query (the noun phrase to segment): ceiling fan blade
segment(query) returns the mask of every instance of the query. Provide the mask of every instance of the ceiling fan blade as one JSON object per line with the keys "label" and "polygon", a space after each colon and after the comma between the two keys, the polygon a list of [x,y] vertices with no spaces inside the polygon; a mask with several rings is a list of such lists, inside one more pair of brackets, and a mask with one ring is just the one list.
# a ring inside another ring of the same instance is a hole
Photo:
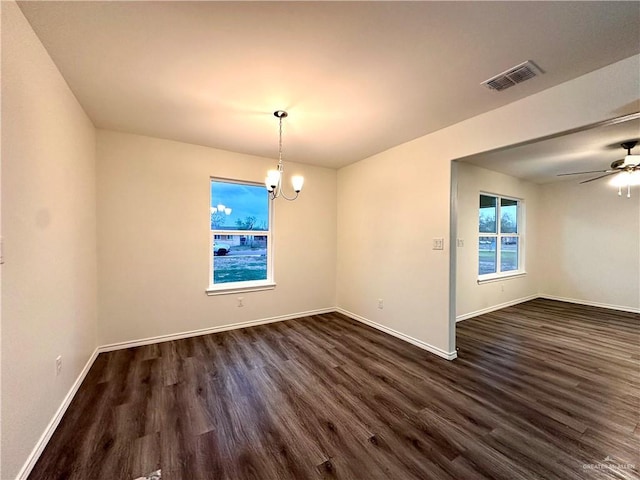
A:
{"label": "ceiling fan blade", "polygon": [[591,171],[577,172],[569,173],[557,174],[557,176],[561,176],[576,175],[581,174],[600,173],[605,173],[609,171],[605,170],[598,170],[596,171]]}
{"label": "ceiling fan blade", "polygon": [[614,172],[612,173],[608,173],[604,175],[599,176],[591,179],[580,182],[580,184],[588,183],[602,178],[617,174],[618,172]]}

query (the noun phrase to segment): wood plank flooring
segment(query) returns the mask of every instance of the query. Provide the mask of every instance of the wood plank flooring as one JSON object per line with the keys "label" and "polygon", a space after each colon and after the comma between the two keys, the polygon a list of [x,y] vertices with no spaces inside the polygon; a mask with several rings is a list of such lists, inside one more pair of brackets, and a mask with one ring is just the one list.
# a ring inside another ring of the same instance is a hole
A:
{"label": "wood plank flooring", "polygon": [[558,479],[640,479],[640,315],[543,300],[535,300],[457,324],[458,359],[451,363],[336,313],[107,353],[99,356],[29,478],[33,480],[129,480],[161,468],[163,480],[441,479],[446,480],[502,479],[507,480]]}

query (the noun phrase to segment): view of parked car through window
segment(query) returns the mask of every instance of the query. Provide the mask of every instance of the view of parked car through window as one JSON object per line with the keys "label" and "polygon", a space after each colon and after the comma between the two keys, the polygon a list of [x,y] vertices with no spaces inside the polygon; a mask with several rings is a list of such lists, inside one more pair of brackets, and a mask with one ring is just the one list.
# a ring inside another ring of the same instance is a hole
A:
{"label": "view of parked car through window", "polygon": [[211,190],[210,220],[211,226],[211,251],[212,255],[210,280],[212,286],[264,281],[269,280],[269,248],[271,232],[269,218],[270,205],[265,186],[261,185],[211,179]]}

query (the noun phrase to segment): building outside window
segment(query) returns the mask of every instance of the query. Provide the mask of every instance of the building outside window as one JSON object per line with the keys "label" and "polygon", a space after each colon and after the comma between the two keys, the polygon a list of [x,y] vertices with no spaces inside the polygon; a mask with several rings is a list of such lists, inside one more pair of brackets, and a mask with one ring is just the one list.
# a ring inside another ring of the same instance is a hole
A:
{"label": "building outside window", "polygon": [[273,288],[271,203],[264,184],[212,178],[210,185],[210,269],[208,293],[213,294],[256,289]]}
{"label": "building outside window", "polygon": [[481,193],[479,199],[479,247],[478,270],[479,280],[487,279],[523,273],[524,269],[523,240],[522,232],[523,228],[523,200],[489,194]]}

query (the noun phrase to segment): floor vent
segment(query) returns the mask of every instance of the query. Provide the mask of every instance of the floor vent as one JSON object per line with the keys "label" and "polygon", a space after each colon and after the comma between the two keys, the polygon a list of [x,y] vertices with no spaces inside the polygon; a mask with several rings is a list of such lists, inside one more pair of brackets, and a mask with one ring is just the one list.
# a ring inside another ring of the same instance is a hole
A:
{"label": "floor vent", "polygon": [[492,90],[501,91],[539,75],[542,71],[531,61],[526,61],[512,68],[481,83],[483,85]]}

